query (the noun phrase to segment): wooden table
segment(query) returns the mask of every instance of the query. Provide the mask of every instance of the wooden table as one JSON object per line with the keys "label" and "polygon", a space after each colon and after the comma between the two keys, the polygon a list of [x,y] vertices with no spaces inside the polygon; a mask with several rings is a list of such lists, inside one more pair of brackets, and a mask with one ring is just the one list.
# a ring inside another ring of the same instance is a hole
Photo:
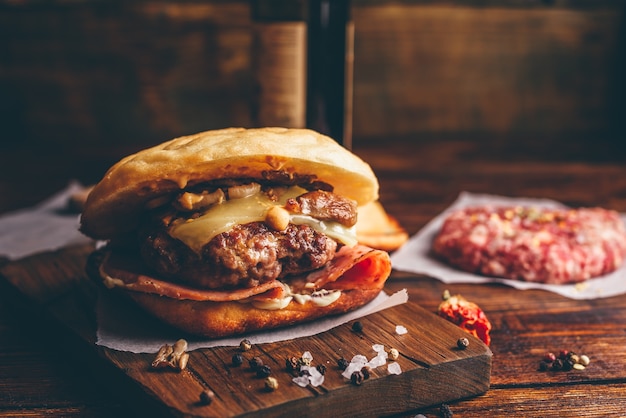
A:
{"label": "wooden table", "polygon": [[[389,292],[407,287],[411,299],[430,312],[435,310],[445,289],[461,294],[483,307],[493,325],[491,349],[493,353],[491,387],[484,395],[451,403],[450,410],[457,416],[617,417],[626,415],[626,296],[576,302],[543,290],[521,291],[498,285],[446,285],[434,279],[394,272],[388,283]],[[591,148],[582,143],[559,144],[537,141],[430,139],[416,137],[355,142],[355,151],[372,165],[381,182],[381,201],[412,235],[451,203],[461,190],[504,195],[554,198],[570,205],[597,205],[626,212],[626,173],[625,156],[619,144],[607,143]],[[132,385],[117,378],[110,366],[91,354],[73,334],[41,314],[42,309],[25,298],[4,280],[0,281],[0,416],[130,416],[142,412],[158,415],[164,413],[146,402]],[[117,157],[110,151],[104,158],[96,152],[89,153],[80,164],[72,164],[73,155],[20,160],[21,152],[4,154],[0,190],[0,212],[31,204],[53,192],[73,176],[87,182],[99,176],[101,168]],[[589,355],[591,363],[584,371],[540,372],[538,366],[544,352],[566,349]],[[403,417],[421,413],[430,417],[439,416],[439,406],[420,411],[408,411]],[[46,175],[57,164],[54,159],[63,159],[65,167],[56,176]]]}

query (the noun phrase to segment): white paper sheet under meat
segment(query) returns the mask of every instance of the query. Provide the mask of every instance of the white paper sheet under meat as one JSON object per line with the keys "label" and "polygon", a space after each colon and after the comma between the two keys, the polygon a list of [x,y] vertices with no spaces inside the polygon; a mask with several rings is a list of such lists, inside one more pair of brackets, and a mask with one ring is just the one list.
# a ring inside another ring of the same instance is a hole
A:
{"label": "white paper sheet under meat", "polygon": [[[434,258],[430,253],[432,241],[442,225],[449,212],[465,207],[488,204],[507,205],[530,205],[540,207],[565,207],[565,205],[550,199],[517,198],[462,192],[453,204],[430,222],[416,234],[410,238],[404,246],[391,255],[392,265],[395,270],[426,275],[440,280],[445,283],[488,283],[492,282],[505,284],[518,289],[541,289],[553,292],[572,299],[592,299],[608,297],[626,293],[626,263],[613,273],[577,284],[559,285],[544,284],[496,278],[491,278],[461,271]],[[621,214],[622,219],[626,222],[626,214]]]}

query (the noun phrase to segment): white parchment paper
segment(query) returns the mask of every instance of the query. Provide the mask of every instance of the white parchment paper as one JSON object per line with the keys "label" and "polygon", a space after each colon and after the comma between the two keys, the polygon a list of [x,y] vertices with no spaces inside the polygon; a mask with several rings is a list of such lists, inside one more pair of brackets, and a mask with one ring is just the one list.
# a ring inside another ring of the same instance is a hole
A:
{"label": "white parchment paper", "polygon": [[71,182],[66,188],[36,206],[4,214],[0,219],[0,255],[13,260],[40,252],[54,250],[75,244],[88,243],[89,239],[78,231],[79,221],[79,214],[68,212],[68,200],[73,194],[82,190],[83,186],[76,182]]}
{"label": "white parchment paper", "polygon": [[404,289],[391,295],[381,292],[373,301],[357,310],[341,315],[271,331],[253,333],[230,338],[214,339],[202,339],[184,336],[178,331],[166,327],[142,311],[136,306],[129,303],[119,303],[119,300],[104,292],[100,292],[98,300],[97,313],[98,322],[97,339],[97,344],[116,350],[138,353],[154,353],[165,343],[172,344],[180,338],[185,338],[188,342],[189,351],[200,348],[206,348],[222,346],[238,346],[243,339],[247,338],[253,344],[276,342],[311,336],[324,332],[346,323],[388,308],[408,302],[408,292]]}
{"label": "white parchment paper", "polygon": [[[572,299],[593,299],[613,296],[626,293],[626,265],[622,265],[618,270],[610,274],[578,284],[566,285],[553,285],[486,277],[460,271],[436,259],[430,255],[431,244],[449,212],[466,207],[485,204],[508,205],[531,205],[539,207],[566,207],[560,203],[546,199],[516,198],[463,192],[453,204],[430,222],[421,230],[410,238],[408,242],[391,256],[393,266],[396,270],[426,275],[440,280],[445,283],[487,283],[492,282],[505,284],[518,289],[542,289],[556,293]],[[626,222],[626,214],[621,214],[622,219]]]}

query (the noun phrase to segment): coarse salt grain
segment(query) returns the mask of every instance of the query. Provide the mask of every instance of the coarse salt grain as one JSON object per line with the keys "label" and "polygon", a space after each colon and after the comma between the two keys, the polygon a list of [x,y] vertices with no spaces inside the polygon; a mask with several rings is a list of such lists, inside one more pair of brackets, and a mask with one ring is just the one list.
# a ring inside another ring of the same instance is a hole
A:
{"label": "coarse salt grain", "polygon": [[311,386],[316,387],[321,385],[324,381],[324,375],[323,375],[314,367],[309,367],[308,370],[310,375],[309,377],[309,381],[311,385]]}
{"label": "coarse salt grain", "polygon": [[361,363],[364,365],[366,362],[367,364],[367,358],[363,355],[357,354],[352,358],[351,363]]}
{"label": "coarse salt grain", "polygon": [[402,373],[401,367],[400,367],[399,363],[395,362],[392,362],[388,364],[387,369],[390,374],[398,375]]}
{"label": "coarse salt grain", "polygon": [[373,358],[367,363],[367,366],[371,368],[372,369],[374,369],[385,364],[387,360],[380,356],[377,356]]}
{"label": "coarse salt grain", "polygon": [[367,367],[368,366],[373,369],[383,365],[387,363],[388,353],[384,350],[380,352],[367,363]]}
{"label": "coarse salt grain", "polygon": [[386,351],[385,350],[384,345],[380,344],[374,344],[372,347],[373,350],[378,353]]}
{"label": "coarse salt grain", "polygon": [[358,354],[354,356],[347,367],[341,375],[347,379],[350,379],[353,372],[359,371],[368,364],[367,358],[363,355]]}
{"label": "coarse salt grain", "polygon": [[309,385],[309,384],[314,387],[320,386],[324,381],[324,377],[315,367],[309,366],[301,366],[300,370],[303,372],[305,371],[309,374],[304,374],[300,376],[293,378],[292,381],[301,387],[305,387]]}
{"label": "coarse salt grain", "polygon": [[401,325],[397,325],[395,330],[398,335],[402,335],[408,333],[408,331],[405,327]]}
{"label": "coarse salt grain", "polygon": [[293,378],[292,381],[301,387],[305,387],[308,386],[309,382],[309,376],[300,376]]}

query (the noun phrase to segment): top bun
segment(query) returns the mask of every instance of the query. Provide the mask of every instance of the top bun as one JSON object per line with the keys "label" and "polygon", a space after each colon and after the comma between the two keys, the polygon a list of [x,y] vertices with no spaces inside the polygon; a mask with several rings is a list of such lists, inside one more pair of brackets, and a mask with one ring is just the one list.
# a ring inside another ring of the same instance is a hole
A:
{"label": "top bun", "polygon": [[264,171],[277,170],[304,175],[315,175],[317,180],[333,185],[335,193],[353,199],[360,205],[376,200],[378,196],[378,181],[369,165],[328,137],[311,130],[303,129],[271,128],[246,129],[242,128],[230,128],[203,132],[174,139],[124,158],[109,169],[102,180],[94,187],[87,199],[81,219],[81,231],[92,238],[109,239],[133,230],[147,202],[160,196],[169,194],[209,180],[233,178],[261,178]]}

